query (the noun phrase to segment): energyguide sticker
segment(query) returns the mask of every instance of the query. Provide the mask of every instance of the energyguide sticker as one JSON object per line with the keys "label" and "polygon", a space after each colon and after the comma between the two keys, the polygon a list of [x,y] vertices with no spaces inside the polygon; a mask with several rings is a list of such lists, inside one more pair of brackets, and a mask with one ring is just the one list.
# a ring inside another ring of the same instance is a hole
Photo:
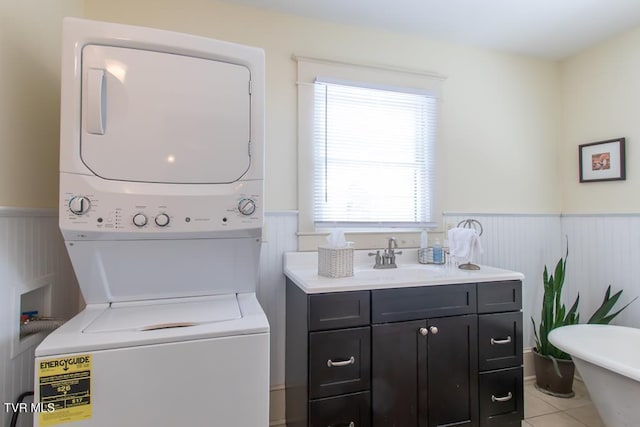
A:
{"label": "energyguide sticker", "polygon": [[49,412],[39,412],[39,427],[46,427],[74,421],[85,420],[91,418],[92,414],[91,389],[91,372],[92,356],[88,354],[80,354],[59,358],[38,360],[38,380],[40,403],[44,405],[52,403],[55,409]]}

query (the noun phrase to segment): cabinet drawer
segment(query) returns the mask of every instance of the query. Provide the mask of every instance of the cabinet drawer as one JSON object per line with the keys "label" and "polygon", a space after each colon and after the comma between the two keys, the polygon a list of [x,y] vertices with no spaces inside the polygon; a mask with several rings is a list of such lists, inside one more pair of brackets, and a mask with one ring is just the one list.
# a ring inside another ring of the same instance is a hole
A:
{"label": "cabinet drawer", "polygon": [[374,290],[371,295],[372,323],[383,323],[439,317],[476,313],[476,283],[471,284],[444,285],[424,287],[389,289]]}
{"label": "cabinet drawer", "polygon": [[487,313],[511,311],[516,311],[522,309],[522,285],[520,281],[505,281],[501,282],[478,283],[478,313]]}
{"label": "cabinet drawer", "polygon": [[309,427],[370,427],[371,423],[370,418],[370,392],[357,393],[315,400],[310,402],[309,407]]}
{"label": "cabinet drawer", "polygon": [[479,369],[482,371],[518,366],[522,365],[523,361],[523,348],[521,340],[522,334],[522,312],[513,312],[478,315],[479,359]]}
{"label": "cabinet drawer", "polygon": [[369,291],[358,291],[356,292],[344,292],[310,295],[309,298],[309,330],[313,331],[335,329],[369,325],[370,321],[370,296]]}
{"label": "cabinet drawer", "polygon": [[311,399],[368,390],[370,383],[370,326],[351,329],[309,333],[309,395]]}
{"label": "cabinet drawer", "polygon": [[524,417],[523,392],[523,372],[521,367],[481,373],[479,377],[480,405],[480,427],[495,427],[513,424],[518,426]]}

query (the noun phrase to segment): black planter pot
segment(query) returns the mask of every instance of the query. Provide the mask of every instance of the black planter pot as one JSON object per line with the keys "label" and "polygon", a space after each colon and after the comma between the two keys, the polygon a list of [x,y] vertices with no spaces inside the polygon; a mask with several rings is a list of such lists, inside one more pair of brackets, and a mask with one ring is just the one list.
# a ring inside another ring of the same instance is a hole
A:
{"label": "black planter pot", "polygon": [[536,377],[536,388],[542,392],[556,397],[567,398],[572,398],[575,394],[572,389],[575,370],[575,366],[572,360],[564,360],[556,359],[561,376],[558,375],[554,367],[552,359],[547,356],[541,355],[533,348],[534,360],[534,366]]}

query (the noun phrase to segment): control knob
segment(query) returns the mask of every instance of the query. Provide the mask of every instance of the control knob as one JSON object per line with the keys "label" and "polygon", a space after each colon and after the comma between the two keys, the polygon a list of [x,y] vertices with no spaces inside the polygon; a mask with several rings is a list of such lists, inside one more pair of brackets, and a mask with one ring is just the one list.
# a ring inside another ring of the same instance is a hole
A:
{"label": "control knob", "polygon": [[139,214],[134,215],[133,220],[133,224],[137,226],[138,227],[142,227],[146,225],[147,223],[147,216],[141,213],[137,213]]}
{"label": "control knob", "polygon": [[170,220],[169,216],[167,214],[163,213],[159,214],[155,217],[155,222],[157,226],[163,227],[169,224]]}
{"label": "control knob", "polygon": [[73,214],[77,215],[81,215],[89,211],[91,206],[91,202],[89,198],[85,196],[73,196],[69,201],[69,209]]}
{"label": "control knob", "polygon": [[240,213],[247,216],[251,215],[255,212],[256,208],[256,204],[254,200],[248,198],[244,198],[239,201],[238,205],[238,209]]}

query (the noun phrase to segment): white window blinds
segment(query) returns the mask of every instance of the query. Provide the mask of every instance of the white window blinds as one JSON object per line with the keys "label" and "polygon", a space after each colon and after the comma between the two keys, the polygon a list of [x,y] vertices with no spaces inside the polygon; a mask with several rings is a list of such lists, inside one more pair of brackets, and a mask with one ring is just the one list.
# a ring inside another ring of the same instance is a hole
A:
{"label": "white window blinds", "polygon": [[424,93],[373,88],[317,80],[314,86],[313,143],[313,192],[314,223],[319,227],[339,225],[354,226],[420,226],[431,222],[433,194],[437,99]]}

